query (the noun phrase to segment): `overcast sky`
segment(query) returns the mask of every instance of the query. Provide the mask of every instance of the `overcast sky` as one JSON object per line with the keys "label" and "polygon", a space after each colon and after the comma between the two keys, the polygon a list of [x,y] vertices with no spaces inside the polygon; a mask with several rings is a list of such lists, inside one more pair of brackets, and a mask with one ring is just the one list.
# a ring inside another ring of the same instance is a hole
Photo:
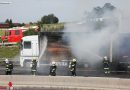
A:
{"label": "overcast sky", "polygon": [[47,15],[51,13],[52,13],[59,18],[60,22],[66,22],[77,21],[83,19],[83,18],[85,11],[91,11],[93,7],[99,6],[103,6],[105,2],[106,3],[110,3],[119,9],[120,9],[123,14],[127,17],[129,17],[130,15],[130,0],[0,0],[0,2],[6,2],[4,1],[11,2],[13,3],[9,4],[0,4],[0,22],[4,22],[7,18],[9,18],[13,19],[14,22],[35,22],[39,20],[42,16]]}

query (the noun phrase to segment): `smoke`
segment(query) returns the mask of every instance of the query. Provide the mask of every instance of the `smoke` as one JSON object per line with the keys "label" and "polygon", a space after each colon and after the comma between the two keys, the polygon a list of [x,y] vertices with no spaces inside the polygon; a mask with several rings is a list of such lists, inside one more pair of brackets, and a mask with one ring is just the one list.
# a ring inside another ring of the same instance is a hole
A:
{"label": "smoke", "polygon": [[72,53],[78,60],[87,62],[91,63],[98,62],[102,60],[103,56],[109,56],[109,52],[110,50],[106,47],[110,46],[111,39],[113,39],[113,35],[115,39],[116,37],[116,33],[118,32],[119,26],[119,17],[117,9],[109,3],[108,3],[101,7],[95,7],[92,11],[92,12],[86,14],[86,18],[82,21],[77,23],[67,23],[65,26],[64,34],[63,36],[63,40],[66,40],[68,43],[72,51]]}

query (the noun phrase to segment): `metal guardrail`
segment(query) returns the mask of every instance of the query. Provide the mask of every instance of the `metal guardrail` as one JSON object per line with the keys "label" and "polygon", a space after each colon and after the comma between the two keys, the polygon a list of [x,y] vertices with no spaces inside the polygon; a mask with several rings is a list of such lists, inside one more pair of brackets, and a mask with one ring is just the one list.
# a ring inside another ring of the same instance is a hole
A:
{"label": "metal guardrail", "polygon": [[3,46],[14,45],[18,43],[14,42],[3,42],[5,43],[0,43],[0,46]]}

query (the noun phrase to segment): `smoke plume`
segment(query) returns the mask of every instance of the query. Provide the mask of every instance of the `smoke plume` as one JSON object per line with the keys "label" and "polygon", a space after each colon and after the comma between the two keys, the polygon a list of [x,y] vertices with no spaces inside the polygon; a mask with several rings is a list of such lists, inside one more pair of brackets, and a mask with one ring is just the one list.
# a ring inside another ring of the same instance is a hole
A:
{"label": "smoke plume", "polygon": [[117,9],[109,3],[107,3],[102,7],[97,7],[93,8],[92,12],[87,13],[85,17],[86,17],[83,21],[79,22],[71,23],[67,23],[65,26],[64,34],[63,36],[63,40],[66,40],[68,43],[72,51],[72,53],[77,59],[81,61],[85,61],[91,63],[97,62],[102,60],[103,56],[109,56],[109,48],[107,48],[110,44],[111,39],[114,35],[116,38],[116,32],[118,32],[119,26],[119,16],[117,12]]}

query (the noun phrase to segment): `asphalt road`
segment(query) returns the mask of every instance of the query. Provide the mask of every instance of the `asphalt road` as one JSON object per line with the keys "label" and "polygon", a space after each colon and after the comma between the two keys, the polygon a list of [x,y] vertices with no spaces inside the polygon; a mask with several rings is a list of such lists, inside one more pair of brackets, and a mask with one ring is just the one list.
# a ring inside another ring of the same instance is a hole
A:
{"label": "asphalt road", "polygon": [[[34,88],[28,87],[18,87],[20,88],[15,88],[15,90],[69,90],[67,89],[69,88],[58,88],[60,89],[56,88],[49,88],[37,87],[32,87]],[[70,90],[75,90],[75,88],[73,89],[69,89]]]}
{"label": "asphalt road", "polygon": [[78,77],[62,76],[54,76],[56,77],[48,76],[38,76],[22,75],[15,75],[11,76],[1,75],[0,77],[1,81],[0,79],[0,85],[5,86],[7,86],[9,80],[10,81],[13,83],[14,90],[130,90],[130,79],[117,78],[103,77]]}

